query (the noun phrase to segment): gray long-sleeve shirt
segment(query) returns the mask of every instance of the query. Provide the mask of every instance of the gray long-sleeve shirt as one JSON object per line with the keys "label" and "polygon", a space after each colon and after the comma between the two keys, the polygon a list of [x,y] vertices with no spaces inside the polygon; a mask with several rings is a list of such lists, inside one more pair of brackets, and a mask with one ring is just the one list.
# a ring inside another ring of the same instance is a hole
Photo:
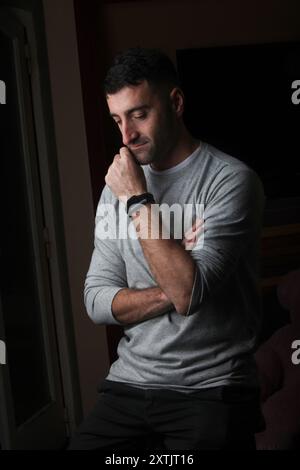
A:
{"label": "gray long-sleeve shirt", "polygon": [[[142,322],[124,326],[124,334],[118,346],[118,359],[112,364],[107,379],[124,382],[140,387],[151,388],[171,388],[184,391],[230,384],[255,386],[257,382],[256,369],[253,357],[260,325],[261,315],[258,280],[258,255],[264,200],[262,185],[256,174],[243,163],[206,143],[202,143],[186,160],[167,170],[155,171],[148,165],[143,167],[148,189],[154,196],[157,204],[178,204],[183,208],[188,204],[198,207],[204,207],[204,233],[201,246],[189,252],[197,267],[188,316],[184,317],[174,310]],[[111,306],[114,297],[121,288],[143,289],[157,285],[144,256],[140,243],[137,239],[121,237],[115,229],[124,221],[125,207],[106,186],[101,195],[96,217],[95,246],[85,284],[84,298],[88,314],[94,322],[102,324],[119,324],[112,314]],[[107,228],[108,239],[102,236]]]}

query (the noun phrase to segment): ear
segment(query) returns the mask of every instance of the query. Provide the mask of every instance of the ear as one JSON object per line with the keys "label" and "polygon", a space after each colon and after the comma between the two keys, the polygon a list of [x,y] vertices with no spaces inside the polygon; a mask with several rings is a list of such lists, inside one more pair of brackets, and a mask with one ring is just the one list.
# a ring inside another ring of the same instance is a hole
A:
{"label": "ear", "polygon": [[184,109],[184,95],[182,91],[179,87],[175,87],[171,90],[170,94],[170,98],[172,105],[172,107],[177,116],[177,117],[181,117],[183,113]]}

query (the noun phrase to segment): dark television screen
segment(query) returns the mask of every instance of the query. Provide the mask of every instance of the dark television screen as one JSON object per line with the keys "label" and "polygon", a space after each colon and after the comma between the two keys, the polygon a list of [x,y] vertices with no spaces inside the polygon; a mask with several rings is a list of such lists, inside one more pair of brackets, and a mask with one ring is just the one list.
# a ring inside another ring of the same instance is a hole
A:
{"label": "dark television screen", "polygon": [[256,171],[262,179],[267,197],[271,199],[300,197],[300,42],[289,43],[186,49],[177,51],[177,65],[182,88],[186,96],[185,123],[193,135],[244,161]]}

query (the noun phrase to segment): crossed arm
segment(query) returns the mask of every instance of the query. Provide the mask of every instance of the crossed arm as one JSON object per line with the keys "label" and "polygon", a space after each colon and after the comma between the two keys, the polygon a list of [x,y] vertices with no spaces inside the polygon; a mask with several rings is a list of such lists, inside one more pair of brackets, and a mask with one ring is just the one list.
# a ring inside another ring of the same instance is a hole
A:
{"label": "crossed arm", "polygon": [[112,311],[114,316],[120,323],[124,324],[137,323],[161,315],[174,308],[174,306],[160,287],[152,287],[145,289],[132,289],[126,288],[119,291],[114,298],[112,304]]}
{"label": "crossed arm", "polygon": [[[219,175],[218,185],[214,192],[214,196],[206,207],[205,226],[205,243],[201,250],[189,254],[176,240],[156,239],[152,240],[140,236],[140,243],[157,286],[145,289],[128,289],[126,268],[115,248],[113,241],[99,240],[95,239],[95,248],[85,284],[85,303],[89,316],[97,323],[107,324],[111,323],[126,324],[142,321],[164,314],[171,309],[185,315],[188,307],[189,314],[198,311],[200,304],[208,297],[214,294],[236,268],[241,254],[255,248],[259,239],[263,209],[263,191],[260,183],[254,173],[247,170],[242,173],[232,174],[227,172]],[[148,216],[148,210],[146,205],[144,211],[135,221],[137,231],[149,230],[149,226],[142,221]],[[101,199],[105,202],[106,196]]]}
{"label": "crossed arm", "polygon": [[[175,310],[173,301],[162,288],[156,278],[156,286],[142,289],[128,287],[126,267],[124,261],[120,256],[119,249],[117,248],[114,240],[106,239],[100,239],[96,229],[95,238],[95,246],[87,275],[85,280],[84,293],[84,300],[88,315],[95,323],[106,324],[128,324],[140,322]],[[195,245],[202,227],[195,224],[191,229],[186,232],[180,246],[180,241],[171,240],[185,254],[185,250],[191,250]],[[163,259],[157,251],[155,254],[157,261],[159,271]],[[106,197],[106,191],[104,191],[101,198],[101,204],[97,207],[102,207]],[[101,217],[97,211],[96,222],[96,227]],[[159,242],[165,242],[170,240],[155,240]],[[175,277],[179,283],[179,275]],[[173,272],[169,270],[171,277]],[[182,276],[182,271],[178,271]],[[172,256],[174,258],[174,250]]]}
{"label": "crossed arm", "polygon": [[188,309],[194,278],[195,265],[193,260],[186,248],[191,249],[196,242],[201,230],[201,225],[197,223],[186,233],[180,245],[175,240],[169,239],[151,239],[151,229],[156,221],[149,218],[150,210],[150,206],[146,205],[140,210],[138,215],[133,216],[136,229],[140,236],[140,241],[146,259],[153,275],[160,287],[156,287],[138,290],[136,289],[123,289],[118,292],[114,298],[112,304],[112,311],[116,319],[122,323],[132,323],[149,319],[175,309],[180,314],[185,315]]}

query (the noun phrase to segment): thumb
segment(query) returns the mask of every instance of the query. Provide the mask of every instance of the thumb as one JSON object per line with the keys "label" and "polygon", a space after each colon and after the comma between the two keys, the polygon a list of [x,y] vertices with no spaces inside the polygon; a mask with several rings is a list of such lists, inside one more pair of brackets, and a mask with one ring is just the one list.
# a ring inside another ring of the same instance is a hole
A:
{"label": "thumb", "polygon": [[126,146],[120,148],[120,155],[124,157],[125,156],[131,159],[133,159],[133,156],[131,152]]}

